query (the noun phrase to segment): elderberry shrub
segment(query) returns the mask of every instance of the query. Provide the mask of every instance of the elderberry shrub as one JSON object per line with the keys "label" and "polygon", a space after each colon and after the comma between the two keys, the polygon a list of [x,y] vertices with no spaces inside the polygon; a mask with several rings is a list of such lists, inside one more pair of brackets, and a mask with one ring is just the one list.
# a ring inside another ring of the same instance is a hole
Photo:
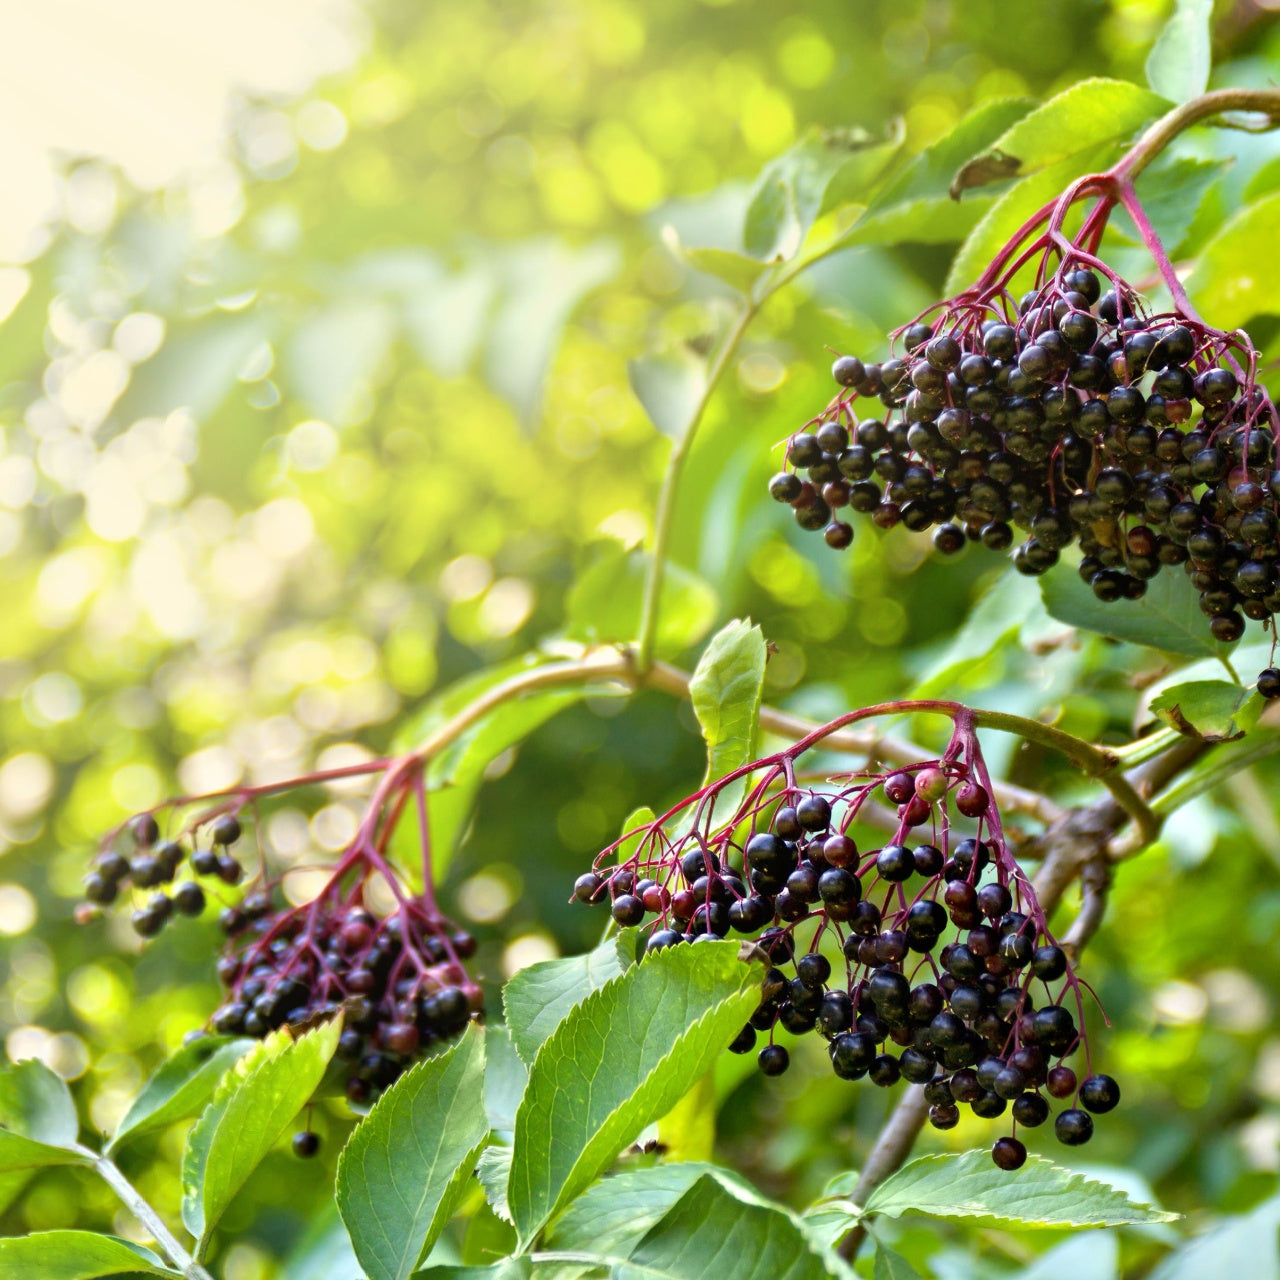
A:
{"label": "elderberry shrub", "polygon": [[[771,1077],[787,1070],[787,1048],[774,1042],[775,1029],[823,1037],[836,1076],[888,1088],[903,1080],[924,1086],[931,1124],[942,1130],[958,1124],[961,1106],[986,1119],[1008,1115],[1015,1127],[1036,1128],[1049,1119],[1052,1101],[1079,1099],[1059,1115],[1054,1132],[1069,1145],[1088,1140],[1093,1120],[1119,1103],[1119,1087],[1108,1076],[1092,1075],[1081,1082],[1066,1061],[1085,1045],[1082,990],[1065,952],[1052,937],[1031,885],[1008,848],[975,735],[960,727],[942,759],[889,773],[844,775],[825,789],[797,787],[787,754],[759,763],[764,774],[731,820],[712,823],[716,783],[675,808],[675,823],[687,822],[681,837],[657,823],[623,838],[639,844],[620,865],[608,865],[623,842],[606,849],[573,887],[576,901],[607,907],[619,925],[647,924],[647,951],[739,934],[752,936],[769,962],[757,1011],[729,1047],[735,1053],[757,1052],[760,1070]],[[898,818],[892,838],[876,848],[860,848],[849,833],[864,803],[886,801]],[[1017,1169],[1027,1158],[1021,1142],[1011,1135],[996,1142],[992,1158],[1002,1169]]]}
{"label": "elderberry shrub", "polygon": [[[127,824],[134,849],[128,859],[111,842],[97,855],[85,880],[86,900],[76,914],[86,921],[119,898],[122,891],[161,888],[132,911],[132,927],[143,938],[154,937],[176,914],[202,915],[211,896],[222,903],[217,923],[226,940],[216,971],[226,992],[208,1027],[219,1034],[263,1037],[283,1026],[301,1026],[342,1013],[343,1027],[336,1056],[344,1068],[347,1099],[362,1105],[395,1081],[405,1068],[435,1044],[456,1037],[483,1009],[482,994],[462,965],[475,952],[475,940],[438,912],[430,895],[412,896],[397,885],[397,908],[387,916],[376,915],[366,900],[365,887],[372,874],[387,875],[385,864],[368,863],[359,844],[347,852],[315,899],[294,907],[277,902],[279,885],[260,871],[228,902],[228,891],[245,879],[245,868],[232,850],[243,834],[237,816],[227,813],[196,820],[190,852],[177,842],[162,840],[154,817],[143,813]],[[319,1137],[307,1131],[295,1136],[294,1152],[306,1158],[318,1151]],[[174,884],[185,861],[190,876]],[[207,845],[199,848],[195,837],[207,833]]]}
{"label": "elderberry shrub", "polygon": [[[904,353],[875,364],[841,355],[832,368],[840,390],[824,411],[789,439],[785,469],[768,485],[774,499],[790,505],[799,524],[842,549],[854,538],[845,511],[868,514],[878,527],[934,531],[934,546],[947,555],[971,542],[1011,553],[1016,570],[1029,576],[1047,572],[1073,542],[1081,549],[1079,572],[1101,602],[1138,599],[1165,566],[1181,566],[1193,584],[1215,640],[1239,640],[1247,619],[1269,621],[1280,609],[1280,481],[1275,441],[1280,422],[1271,401],[1252,376],[1257,354],[1244,334],[1222,334],[1179,312],[1150,315],[1132,288],[1109,274],[1105,279],[1067,252],[1044,285],[1014,304],[1002,281],[939,304],[896,334]],[[1269,669],[1258,682],[1264,697],[1280,696],[1280,677]]]}

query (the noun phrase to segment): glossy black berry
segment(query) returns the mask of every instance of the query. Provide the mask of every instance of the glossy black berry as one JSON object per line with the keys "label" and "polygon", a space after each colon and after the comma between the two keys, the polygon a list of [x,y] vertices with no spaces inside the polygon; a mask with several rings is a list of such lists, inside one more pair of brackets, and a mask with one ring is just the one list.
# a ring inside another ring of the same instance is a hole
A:
{"label": "glossy black berry", "polygon": [[1026,1163],[1027,1153],[1025,1146],[1015,1138],[1006,1136],[997,1140],[992,1147],[992,1157],[995,1164],[1002,1170],[1012,1171],[1020,1168]]}
{"label": "glossy black berry", "polygon": [[312,1131],[307,1130],[296,1133],[292,1139],[292,1149],[295,1156],[304,1159],[309,1159],[315,1156],[320,1149],[321,1141],[318,1135]]}
{"label": "glossy black berry", "polygon": [[1093,1135],[1093,1120],[1087,1112],[1076,1108],[1072,1108],[1060,1112],[1055,1119],[1054,1125],[1055,1137],[1065,1145],[1074,1146],[1086,1144]]}
{"label": "glossy black berry", "polygon": [[1086,1078],[1080,1085],[1079,1097],[1081,1105],[1088,1111],[1095,1114],[1104,1114],[1114,1109],[1120,1101],[1120,1092],[1118,1084],[1112,1077],[1102,1074],[1096,1074]]}
{"label": "glossy black berry", "polygon": [[1259,673],[1256,686],[1259,693],[1263,698],[1270,700],[1280,697],[1280,669],[1274,668],[1267,668]]}
{"label": "glossy black berry", "polygon": [[205,905],[205,894],[197,883],[187,880],[176,886],[172,894],[173,907],[181,914],[189,916],[197,916],[201,914]]}
{"label": "glossy black berry", "polygon": [[761,1071],[767,1076],[778,1076],[786,1071],[790,1062],[788,1051],[782,1045],[773,1044],[763,1047],[758,1056],[758,1064]]}

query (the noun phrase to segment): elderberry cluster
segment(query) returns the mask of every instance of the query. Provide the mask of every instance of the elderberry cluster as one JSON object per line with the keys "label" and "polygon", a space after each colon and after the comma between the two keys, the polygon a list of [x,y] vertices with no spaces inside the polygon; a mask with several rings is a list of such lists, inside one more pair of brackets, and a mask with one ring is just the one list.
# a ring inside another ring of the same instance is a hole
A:
{"label": "elderberry cluster", "polygon": [[[635,855],[614,870],[601,867],[578,878],[573,894],[582,903],[607,902],[615,922],[632,927],[654,916],[646,951],[738,933],[754,935],[769,961],[759,1008],[730,1047],[736,1053],[757,1052],[763,1073],[777,1076],[789,1066],[789,1051],[775,1040],[775,1029],[824,1037],[835,1075],[888,1088],[902,1080],[925,1086],[931,1124],[942,1130],[956,1126],[963,1105],[985,1119],[1010,1114],[1015,1129],[1041,1126],[1050,1115],[1052,1101],[1073,1100],[1055,1119],[1054,1134],[1066,1145],[1080,1145],[1092,1137],[1093,1116],[1117,1106],[1120,1089],[1109,1076],[1088,1073],[1082,1082],[1066,1060],[1085,1047],[1081,987],[1063,950],[1053,939],[1028,881],[1008,851],[991,796],[967,764],[949,757],[829,792],[786,786],[766,806],[758,803],[715,832],[694,831],[671,842],[658,825],[648,829]],[[899,824],[891,843],[860,850],[848,830],[870,798],[890,803]],[[994,1144],[993,1158],[1001,1168],[1016,1169],[1026,1160],[1025,1146],[1012,1134]],[[974,836],[957,832],[950,809],[977,822]],[[739,846],[733,833],[748,818],[753,831]]]}
{"label": "elderberry cluster", "polygon": [[283,1025],[309,1022],[342,1012],[344,1025],[335,1055],[346,1068],[345,1092],[350,1102],[361,1104],[394,1082],[408,1065],[431,1045],[456,1037],[482,1008],[481,994],[461,964],[475,952],[474,938],[422,906],[406,901],[390,917],[380,918],[360,903],[324,894],[304,907],[246,914],[218,964],[218,975],[227,990],[223,1005],[212,1015],[211,1028],[219,1033],[263,1036]]}
{"label": "elderberry cluster", "polygon": [[789,439],[786,469],[769,482],[772,497],[791,506],[802,529],[822,530],[829,546],[847,548],[854,534],[842,511],[866,512],[880,528],[935,529],[934,545],[948,555],[975,541],[997,551],[1012,547],[1018,571],[1035,576],[1051,568],[1072,542],[1083,552],[1078,571],[1102,602],[1140,598],[1164,566],[1184,566],[1215,639],[1230,643],[1242,635],[1246,619],[1267,620],[1280,611],[1280,470],[1276,470],[1275,409],[1251,376],[1257,354],[1242,335],[1224,335],[1178,313],[1147,315],[1136,293],[1114,276],[1105,290],[1097,272],[1067,260],[1051,279],[1013,305],[1007,295],[961,296],[899,332],[906,354],[877,364],[842,355],[832,368],[841,390],[819,417]]}
{"label": "elderberry cluster", "polygon": [[[278,903],[278,884],[259,871],[238,899],[221,906],[217,924],[227,940],[216,969],[226,995],[208,1024],[215,1033],[263,1037],[285,1025],[299,1026],[342,1013],[344,1026],[335,1054],[346,1070],[345,1089],[348,1100],[360,1105],[395,1081],[404,1069],[433,1044],[455,1037],[482,1011],[482,995],[462,964],[476,952],[476,941],[438,912],[430,895],[412,896],[397,887],[397,909],[381,919],[368,905],[364,889],[370,873],[387,874],[384,862],[370,867],[360,847],[349,850],[316,898],[297,907]],[[246,871],[231,849],[243,833],[236,814],[223,812],[198,820],[191,828],[190,851],[179,841],[163,840],[155,816],[141,813],[127,824],[133,855],[125,857],[111,840],[96,857],[85,879],[85,901],[76,913],[85,922],[119,899],[123,890],[160,889],[133,910],[131,925],[142,938],[154,937],[176,913],[196,917],[204,912],[208,898],[197,877],[212,882],[212,891],[240,884]],[[319,1150],[316,1134],[297,1134],[294,1151],[306,1158]],[[208,846],[196,843],[202,829],[208,830]],[[184,863],[190,875],[175,884]]]}
{"label": "elderberry cluster", "polygon": [[[162,839],[156,819],[150,812],[137,815],[128,825],[134,852],[128,858],[112,845],[99,852],[84,880],[85,901],[77,912],[82,920],[90,919],[101,908],[115,903],[123,889],[159,890],[132,912],[132,927],[142,938],[154,937],[176,914],[194,917],[202,914],[206,905],[206,894],[196,878],[213,879],[225,885],[237,885],[244,876],[243,867],[230,848],[241,836],[240,822],[233,814],[222,815],[211,824],[212,847],[187,849],[178,841]],[[177,877],[185,862],[191,875],[178,881]]]}

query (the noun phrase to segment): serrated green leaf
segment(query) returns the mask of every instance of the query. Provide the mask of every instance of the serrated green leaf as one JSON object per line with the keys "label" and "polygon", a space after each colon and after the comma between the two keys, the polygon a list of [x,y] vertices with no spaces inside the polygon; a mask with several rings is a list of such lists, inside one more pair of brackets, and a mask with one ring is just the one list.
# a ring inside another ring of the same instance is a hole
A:
{"label": "serrated green leaf", "polygon": [[1159,34],[1145,64],[1145,73],[1152,90],[1174,103],[1184,102],[1203,93],[1208,84],[1211,67],[1211,30],[1213,0],[1176,0],[1175,10]]}
{"label": "serrated green leaf", "polygon": [[900,148],[900,138],[878,143],[861,130],[814,130],[764,168],[752,192],[744,220],[743,245],[747,254],[766,263],[789,260],[798,253],[811,226],[822,213],[851,199],[865,200],[878,177]]}
{"label": "serrated green leaf", "polygon": [[987,1149],[955,1155],[927,1156],[909,1163],[874,1189],[864,1205],[864,1214],[897,1217],[909,1211],[949,1219],[965,1219],[986,1226],[1055,1227],[1093,1227],[1174,1221],[1180,1216],[1137,1203],[1119,1188],[1058,1166],[1033,1154],[1014,1177],[995,1167]]}
{"label": "serrated green leaf", "polygon": [[1150,708],[1162,721],[1186,735],[1210,741],[1222,741],[1241,736],[1256,719],[1262,705],[1261,696],[1254,690],[1223,680],[1198,680],[1177,684],[1165,690],[1151,701]]}
{"label": "serrated green leaf", "polygon": [[255,1043],[250,1039],[208,1036],[184,1046],[166,1060],[148,1080],[118,1124],[108,1148],[113,1151],[124,1142],[145,1133],[194,1115],[208,1102],[222,1076]]}
{"label": "serrated green leaf", "polygon": [[742,1194],[751,1194],[750,1185],[733,1171],[701,1162],[691,1161],[623,1171],[604,1178],[586,1190],[547,1229],[547,1247],[565,1251],[590,1250],[613,1255],[627,1255],[702,1176],[711,1176],[735,1186]]}
{"label": "serrated green leaf", "polygon": [[21,1237],[0,1239],[0,1275],[23,1280],[91,1280],[122,1275],[180,1277],[181,1273],[170,1268],[152,1251],[117,1237],[79,1230],[54,1230]]}
{"label": "serrated green leaf", "polygon": [[337,1019],[295,1041],[283,1031],[244,1056],[226,1075],[188,1136],[182,1167],[183,1195],[182,1220],[202,1249],[228,1205],[320,1084],[341,1032],[341,1019]]}
{"label": "serrated green leaf", "polygon": [[501,1133],[514,1131],[515,1114],[527,1083],[527,1067],[516,1050],[508,1026],[490,1026],[486,1029],[484,1099],[486,1113],[491,1130]]}
{"label": "serrated green leaf", "polygon": [[315,1280],[332,1277],[336,1280],[354,1280],[360,1269],[345,1227],[337,1211],[336,1204],[330,1199],[319,1211],[310,1214],[303,1234],[289,1249],[283,1260],[276,1280]]}
{"label": "serrated green leaf", "polygon": [[1080,152],[1022,178],[993,204],[969,234],[954,259],[944,286],[945,295],[954,295],[973,284],[1029,218],[1058,195],[1074,178],[1103,167],[1117,156],[1118,148],[1115,144],[1103,144]]}
{"label": "serrated green leaf", "polygon": [[[569,638],[589,643],[630,642],[638,637],[646,577],[651,555],[638,548],[629,550],[611,542],[580,575],[567,595],[566,608]],[[664,574],[656,642],[660,653],[679,653],[705,636],[715,621],[719,606],[715,590],[701,577],[677,563],[668,563]]]}
{"label": "serrated green leaf", "polygon": [[1040,578],[1041,591],[1046,609],[1053,617],[1072,626],[1167,652],[1199,658],[1228,653],[1232,647],[1213,640],[1195,592],[1184,575],[1163,574],[1148,583],[1146,594],[1140,599],[1105,603],[1099,600],[1070,564],[1063,563]]}
{"label": "serrated green leaf", "polygon": [[628,362],[628,374],[631,387],[653,425],[664,435],[673,440],[682,440],[700,407],[708,387],[706,361],[684,347],[673,351],[636,357]]}
{"label": "serrated green leaf", "polygon": [[37,1142],[6,1130],[0,1130],[0,1174],[7,1174],[60,1165],[83,1163],[87,1157],[65,1148]]}
{"label": "serrated green leaf", "polygon": [[480,1154],[476,1169],[476,1176],[482,1187],[486,1201],[496,1216],[509,1225],[512,1221],[508,1192],[512,1153],[510,1146],[491,1145],[485,1148]]}
{"label": "serrated green leaf", "polygon": [[1095,149],[1101,145],[1127,140],[1149,121],[1168,109],[1170,101],[1129,82],[1093,77],[1074,84],[1019,120],[995,141],[991,150],[1019,161],[1018,173],[1024,177]]}
{"label": "serrated green leaf", "polygon": [[873,1280],[921,1280],[920,1274],[904,1257],[877,1240],[874,1262]]}
{"label": "serrated green leaf", "polygon": [[1280,309],[1280,261],[1274,251],[1275,228],[1280,217],[1280,192],[1275,192],[1241,209],[1205,244],[1185,284],[1189,294],[1211,324],[1226,330],[1240,328],[1255,315],[1276,314]]}
{"label": "serrated green leaf", "polygon": [[740,962],[733,942],[712,942],[671,948],[652,954],[575,1007],[537,1052],[517,1118],[509,1192],[513,1217],[523,1242],[531,1241],[553,1215],[582,1191],[644,1127],[671,1108],[692,1081],[705,1072],[740,1029],[758,1002],[759,966]]}
{"label": "serrated green leaf", "polygon": [[[704,787],[756,758],[766,659],[766,647],[761,629],[743,620],[734,620],[717,633],[706,646],[690,681],[690,699],[707,747],[708,759]],[[749,782],[745,776],[723,789],[717,797],[710,825],[734,812]]]}
{"label": "serrated green leaf", "polygon": [[338,1162],[337,1204],[364,1272],[373,1280],[404,1280],[414,1272],[447,1221],[489,1131],[483,1104],[485,1046],[483,1032],[473,1025],[450,1050],[420,1062],[393,1084],[352,1134]]}
{"label": "serrated green leaf", "polygon": [[606,939],[590,952],[581,955],[540,962],[519,970],[503,988],[503,1002],[511,1043],[525,1063],[532,1063],[542,1045],[573,1008],[593,992],[620,975],[629,967],[634,956],[635,931],[627,931]]}
{"label": "serrated green leaf", "polygon": [[626,1261],[617,1263],[612,1272],[613,1280],[688,1280],[692,1277],[731,1276],[736,1280],[827,1280],[846,1272],[836,1259],[820,1255],[789,1213],[777,1207],[734,1197],[716,1177],[703,1174],[631,1252]]}

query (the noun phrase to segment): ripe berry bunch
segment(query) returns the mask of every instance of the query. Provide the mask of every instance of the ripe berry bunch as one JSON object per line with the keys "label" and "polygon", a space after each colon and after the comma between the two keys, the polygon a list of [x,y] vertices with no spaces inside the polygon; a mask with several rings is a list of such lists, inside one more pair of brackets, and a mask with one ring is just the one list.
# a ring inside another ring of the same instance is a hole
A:
{"label": "ripe berry bunch", "polygon": [[[1256,380],[1257,354],[1246,334],[1214,331],[1195,315],[1136,202],[1125,202],[1170,282],[1175,308],[1149,315],[1137,293],[1095,256],[1112,200],[1104,196],[1073,243],[1062,236],[1061,223],[1073,199],[1099,192],[1100,178],[1068,191],[1048,216],[1049,230],[1014,241],[971,289],[934,307],[891,336],[902,353],[877,364],[842,355],[832,368],[840,390],[824,411],[788,440],[785,469],[769,482],[772,497],[791,506],[798,523],[842,549],[854,538],[844,510],[867,513],[879,528],[935,529],[934,545],[949,555],[973,541],[1000,552],[1012,546],[1014,566],[1030,576],[1046,572],[1073,542],[1083,553],[1078,572],[1102,602],[1139,598],[1165,566],[1182,566],[1197,591],[1213,637],[1229,643],[1242,635],[1246,618],[1269,621],[1280,609],[1280,472],[1276,465],[1276,408]],[[1039,259],[1037,285],[1015,304],[1009,290],[1018,271]]]}
{"label": "ripe berry bunch", "polygon": [[[246,787],[220,797],[184,797],[170,803],[171,810],[213,800],[184,827],[183,842],[162,840],[155,815],[142,813],[126,824],[133,856],[119,853],[126,829],[111,832],[85,880],[86,900],[77,913],[82,920],[94,918],[127,888],[141,891],[167,885],[133,910],[132,927],[145,938],[157,934],[174,914],[199,915],[208,898],[198,879],[223,903],[217,922],[227,940],[216,966],[226,996],[208,1024],[215,1032],[261,1037],[282,1026],[304,1024],[342,1012],[344,1024],[336,1055],[346,1066],[345,1094],[352,1103],[362,1103],[387,1086],[430,1045],[458,1035],[483,1008],[482,994],[463,966],[475,953],[476,941],[439,911],[434,892],[422,761],[407,757],[306,776],[266,787]],[[314,898],[292,905],[284,901],[281,879],[270,877],[264,857],[250,878],[232,848],[242,836],[240,811],[266,796],[358,774],[381,774],[363,821]],[[386,850],[406,807],[417,809],[423,887],[415,893],[387,861]],[[174,885],[184,862],[191,874]],[[246,881],[230,901],[225,891]]]}
{"label": "ripe berry bunch", "polygon": [[[1057,1100],[1070,1102],[1055,1118],[1055,1136],[1070,1146],[1089,1141],[1093,1115],[1113,1109],[1120,1097],[1115,1081],[1087,1070],[1082,1082],[1066,1060],[1086,1049],[1081,982],[1050,932],[1034,891],[1008,847],[975,734],[961,721],[943,757],[892,772],[839,775],[822,788],[798,785],[791,753],[770,758],[716,783],[604,852],[573,889],[578,901],[606,903],[620,926],[650,924],[647,951],[739,933],[753,935],[772,964],[764,978],[761,1005],[731,1047],[738,1054],[757,1050],[761,1071],[774,1076],[786,1070],[790,1056],[775,1031],[823,1036],[835,1075],[888,1088],[902,1080],[925,1086],[935,1128],[956,1126],[963,1105],[985,1119],[1010,1114],[1015,1133],[996,1142],[992,1155],[1001,1168],[1016,1169],[1026,1158],[1016,1128],[1041,1126]],[[850,833],[865,806],[888,805],[893,836],[879,847],[861,848]],[[718,792],[750,770],[754,785],[728,821],[713,817]],[[636,851],[613,867],[608,863],[638,836]],[[667,834],[678,823],[684,835]]]}
{"label": "ripe berry bunch", "polygon": [[[177,914],[193,917],[203,914],[207,897],[197,878],[213,878],[225,885],[236,885],[244,875],[243,867],[229,848],[241,837],[240,823],[233,814],[224,814],[209,824],[211,847],[186,849],[181,842],[162,839],[157,821],[151,813],[138,814],[127,826],[133,847],[132,857],[126,858],[111,841],[98,854],[84,880],[85,901],[76,912],[83,923],[95,917],[101,908],[116,903],[122,889],[158,890],[132,912],[131,924],[140,937],[154,937]],[[185,863],[190,875],[179,880],[178,876]]]}
{"label": "ripe berry bunch", "polygon": [[343,1012],[344,1026],[336,1054],[347,1066],[346,1093],[349,1100],[360,1104],[391,1084],[426,1047],[460,1034],[482,1006],[480,993],[461,963],[475,953],[475,941],[417,898],[405,898],[391,915],[380,918],[363,904],[363,884],[346,889],[336,879],[314,900],[297,907],[272,909],[268,893],[261,891],[266,911],[241,910],[232,936],[217,966],[226,991],[225,1001],[210,1019],[213,1031],[262,1037],[286,1023],[301,1023]]}

